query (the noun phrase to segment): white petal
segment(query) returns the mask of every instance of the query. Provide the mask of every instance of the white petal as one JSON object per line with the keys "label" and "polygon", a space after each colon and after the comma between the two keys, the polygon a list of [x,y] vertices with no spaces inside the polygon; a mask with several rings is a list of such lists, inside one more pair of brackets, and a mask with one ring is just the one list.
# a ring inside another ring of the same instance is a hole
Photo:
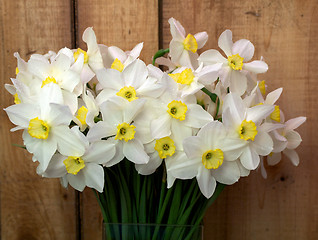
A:
{"label": "white petal", "polygon": [[198,79],[198,81],[202,83],[206,86],[211,84],[216,81],[218,77],[218,73],[221,68],[222,64],[223,63],[220,63],[216,64],[212,64],[214,65],[204,67],[197,75]]}
{"label": "white petal", "polygon": [[181,56],[182,56],[183,52],[187,52],[184,48],[183,44],[181,42],[172,40],[170,43],[169,47],[170,51],[169,53],[171,57],[171,61],[175,64],[179,64]]}
{"label": "white petal", "polygon": [[31,104],[24,103],[20,104],[12,105],[4,109],[6,112],[11,122],[23,128],[27,128],[29,125],[29,121],[32,119],[40,116],[40,110],[39,106]]}
{"label": "white petal", "polygon": [[246,62],[250,61],[254,54],[254,46],[250,41],[245,39],[242,39],[237,41],[233,44],[232,53],[233,55],[238,54],[242,57],[245,59],[242,61]]}
{"label": "white petal", "polygon": [[72,120],[73,117],[68,107],[63,105],[51,103],[50,105],[49,103],[48,121],[47,119],[49,125],[57,126],[58,125],[69,125]]}
{"label": "white petal", "polygon": [[233,184],[239,180],[240,176],[240,170],[236,161],[232,162],[230,162],[224,161],[222,165],[218,168],[214,170],[210,171],[212,172],[212,175],[218,182],[229,185]]}
{"label": "white petal", "polygon": [[81,156],[84,154],[85,150],[85,146],[81,140],[76,136],[72,130],[67,127],[69,126],[61,125],[60,126],[56,126],[53,128],[51,128],[52,136],[56,139],[57,143],[58,151],[62,154],[66,156]]}
{"label": "white petal", "polygon": [[170,157],[166,158],[165,161],[167,172],[167,174],[169,174],[179,179],[191,179],[197,175],[198,171],[198,167],[202,165],[202,164],[201,160],[196,158],[194,159],[188,159],[185,153],[183,152],[175,152],[175,154]]}
{"label": "white petal", "polygon": [[283,90],[283,88],[279,88],[269,93],[266,97],[265,103],[268,104],[272,105],[275,104],[275,103],[279,98]]}
{"label": "white petal", "polygon": [[124,78],[125,86],[132,86],[137,89],[138,88],[146,81],[146,78],[148,74],[148,71],[146,66],[144,62],[138,59],[137,59],[134,61],[125,68],[122,73],[123,73]]}
{"label": "white petal", "polygon": [[268,70],[268,66],[264,61],[260,61],[256,60],[248,63],[244,63],[243,65],[243,69],[253,73],[264,73]]}
{"label": "white petal", "polygon": [[34,154],[34,156],[40,163],[41,168],[39,172],[44,172],[46,169],[53,155],[56,151],[57,147],[57,143],[55,139],[51,136],[49,136],[46,140],[34,138],[29,135],[27,131],[23,131],[23,138],[26,148],[29,152]]}
{"label": "white petal", "polygon": [[273,153],[267,156],[267,161],[268,165],[272,166],[278,164],[280,162],[281,158],[281,152],[277,153]]}
{"label": "white petal", "polygon": [[271,153],[273,149],[273,143],[272,138],[267,134],[269,133],[262,132],[258,132],[258,133],[255,137],[254,141],[250,143],[251,145],[258,155],[265,156]]}
{"label": "white petal", "polygon": [[107,69],[103,68],[96,71],[96,76],[98,80],[104,88],[110,88],[118,91],[119,90],[125,85],[122,73],[117,70],[113,69]]}
{"label": "white petal", "polygon": [[271,114],[271,113],[274,109],[274,106],[272,105],[266,105],[262,104],[264,105],[258,105],[251,108],[248,108],[246,112],[246,121],[250,121],[250,120],[254,122],[254,123],[258,125],[261,121]]}
{"label": "white petal", "polygon": [[37,168],[37,173],[40,174],[44,177],[51,178],[57,178],[65,176],[67,173],[67,171],[64,163],[63,162],[67,157],[64,156],[60,154],[54,154],[45,172],[42,174],[41,171],[43,168],[39,165],[38,170]]}
{"label": "white petal", "polygon": [[260,162],[260,158],[258,154],[252,149],[248,147],[246,147],[240,157],[241,162],[244,167],[249,170],[253,170],[257,168]]}
{"label": "white petal", "polygon": [[222,140],[225,138],[226,134],[225,128],[224,128],[222,123],[218,121],[212,121],[205,125],[201,128],[197,135],[198,136],[203,140],[200,141],[203,141],[205,146],[206,146],[210,149],[205,149],[208,150],[212,150],[216,148],[219,148],[220,144],[220,140]]}
{"label": "white petal", "polygon": [[183,41],[185,37],[185,31],[183,27],[182,26],[179,21],[175,20],[174,18],[170,18],[168,21],[170,25],[170,31],[173,38],[174,39],[181,41]]}
{"label": "white petal", "polygon": [[103,167],[97,164],[92,163],[88,163],[84,168],[82,171],[85,179],[85,185],[89,187],[93,188],[100,192],[103,192],[104,182],[104,172]]}
{"label": "white petal", "polygon": [[171,124],[171,133],[172,131],[171,137],[174,141],[174,144],[177,150],[182,151],[183,151],[183,140],[188,137],[192,136],[192,131],[193,131],[191,127],[186,126],[179,121],[180,120],[172,119]]}
{"label": "white petal", "polygon": [[224,99],[223,110],[224,112],[228,107],[229,109],[234,121],[239,124],[243,121],[245,116],[244,115],[246,107],[244,105],[242,100],[238,94],[234,93],[230,93],[226,95]]}
{"label": "white petal", "polygon": [[244,149],[244,148],[247,144],[248,143],[244,140],[237,138],[237,139],[226,137],[228,138],[223,139],[221,143],[219,143],[220,145],[221,150],[223,151],[224,157],[225,160],[230,161],[236,160],[242,153]]}
{"label": "white petal", "polygon": [[88,131],[87,137],[89,140],[90,141],[94,141],[99,140],[105,137],[108,137],[116,135],[116,126],[111,126],[105,122],[103,121],[101,121],[97,123]]}
{"label": "white petal", "polygon": [[283,152],[291,161],[294,164],[292,165],[298,166],[299,164],[299,157],[296,151],[292,149],[285,149]]}
{"label": "white petal", "polygon": [[154,119],[151,123],[151,133],[154,138],[157,139],[168,136],[171,134],[171,118],[169,114],[164,114],[159,117],[160,118]]}
{"label": "white petal", "polygon": [[244,73],[240,71],[234,70],[231,71],[229,82],[230,84],[230,91],[233,92],[237,93],[240,96],[242,96],[245,92],[247,88],[247,79]]}
{"label": "white petal", "polygon": [[123,121],[127,123],[131,123],[142,110],[143,107],[146,102],[146,99],[137,99],[128,103],[126,108],[124,110],[123,117]]}
{"label": "white petal", "polygon": [[198,173],[197,178],[198,184],[200,189],[202,193],[206,198],[210,198],[213,194],[215,190],[216,186],[216,182],[214,178],[211,174],[211,172],[203,167],[201,167]]}
{"label": "white petal", "polygon": [[72,187],[77,190],[82,192],[84,189],[86,185],[85,181],[85,177],[84,176],[83,171],[81,171],[76,174],[78,175],[68,174],[66,175],[67,180]]}
{"label": "white petal", "polygon": [[126,158],[132,162],[139,164],[143,164],[148,163],[149,159],[149,157],[146,153],[142,144],[138,139],[132,139],[127,142],[123,143],[123,152]]}
{"label": "white petal", "polygon": [[289,149],[293,149],[297,148],[300,144],[302,140],[300,134],[297,132],[292,130],[288,132],[287,132],[285,136],[288,142],[287,144],[287,148]]}
{"label": "white petal", "polygon": [[286,126],[285,131],[293,130],[297,128],[306,121],[306,117],[299,117],[291,119],[286,122],[285,121]]}
{"label": "white petal", "polygon": [[116,150],[115,144],[110,142],[111,141],[104,140],[102,141],[97,141],[93,143],[89,146],[89,148],[85,154],[82,158],[83,158],[85,162],[93,162],[99,164],[104,164],[113,158],[115,154]]}
{"label": "white petal", "polygon": [[200,128],[206,124],[212,121],[213,121],[213,117],[199,105],[195,104],[190,104],[186,107],[188,107],[188,110],[186,114],[186,119],[182,122],[186,125],[195,128]]}
{"label": "white petal", "polygon": [[130,51],[129,55],[134,59],[138,58],[140,54],[143,47],[143,42],[142,42],[138,44]]}
{"label": "white petal", "polygon": [[218,40],[218,45],[224,52],[227,56],[231,56],[232,54],[232,48],[233,44],[232,37],[232,32],[229,30],[225,30],[220,36]]}
{"label": "white petal", "polygon": [[159,156],[157,152],[152,152],[154,153],[149,154],[150,158],[148,163],[146,164],[135,164],[135,167],[139,174],[145,175],[149,175],[156,171],[157,168],[161,165],[162,161],[162,160]]}
{"label": "white petal", "polygon": [[194,158],[198,158],[202,157],[203,153],[210,149],[205,149],[205,147],[204,147],[206,144],[201,137],[196,136],[192,136],[185,139],[184,138],[183,144],[184,152],[186,153],[187,157],[191,159]]}
{"label": "white petal", "polygon": [[194,36],[194,37],[196,40],[198,45],[198,49],[200,49],[204,46],[208,39],[208,35],[207,32],[198,32],[200,33],[196,33]]}
{"label": "white petal", "polygon": [[227,59],[222,56],[219,52],[219,51],[212,49],[211,49],[202,53],[198,59],[201,64],[201,62],[204,63],[206,65],[212,65],[218,63],[222,63],[222,64],[227,62]]}

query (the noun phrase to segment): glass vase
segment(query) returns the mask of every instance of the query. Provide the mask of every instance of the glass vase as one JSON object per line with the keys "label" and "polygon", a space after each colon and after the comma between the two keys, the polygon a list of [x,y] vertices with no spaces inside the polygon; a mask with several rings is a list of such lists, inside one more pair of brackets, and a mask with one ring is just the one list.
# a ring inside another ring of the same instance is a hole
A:
{"label": "glass vase", "polygon": [[180,225],[158,224],[145,224],[137,223],[139,224],[117,223],[104,223],[103,228],[103,240],[203,240],[203,225]]}

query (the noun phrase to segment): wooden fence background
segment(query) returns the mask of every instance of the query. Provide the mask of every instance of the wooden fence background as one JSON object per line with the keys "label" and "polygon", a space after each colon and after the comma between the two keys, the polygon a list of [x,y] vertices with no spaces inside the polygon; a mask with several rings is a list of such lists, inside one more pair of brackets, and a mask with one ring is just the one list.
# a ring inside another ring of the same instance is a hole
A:
{"label": "wooden fence background", "polygon": [[[99,42],[108,45],[115,45],[127,51],[143,40],[144,46],[141,58],[149,63],[153,54],[160,48],[167,47],[170,40],[168,19],[172,16],[180,21],[188,32],[208,31],[209,41],[204,49],[217,48],[217,37],[226,29],[231,29],[235,40],[246,38],[252,41],[256,48],[255,60],[262,55],[269,65],[269,72],[262,76],[268,83],[270,90],[283,86],[284,90],[279,103],[288,119],[299,116],[307,116],[307,121],[299,130],[304,141],[298,150],[301,160],[300,164],[296,169],[286,158],[275,167],[268,167],[268,180],[262,179],[259,172],[254,172],[247,178],[242,178],[237,184],[227,187],[216,202],[209,210],[205,218],[205,239],[212,240],[261,239],[284,240],[310,240],[318,239],[318,129],[318,109],[316,101],[318,86],[318,0],[239,0],[233,1],[221,0],[50,0],[0,0],[0,65],[1,87],[0,104],[2,109],[14,103],[12,97],[4,90],[3,85],[10,82],[10,78],[15,76],[16,59],[12,55],[18,51],[26,61],[33,52],[43,54],[50,50],[57,50],[65,46],[72,48],[85,47],[80,37],[87,26],[93,26]],[[49,239],[68,240],[79,240],[100,239],[102,218],[92,192],[88,189],[80,194],[70,188],[66,190],[60,186],[59,180],[43,179],[35,174],[36,165],[31,161],[30,154],[23,150],[12,146],[12,143],[22,143],[21,132],[9,133],[12,126],[5,113],[0,111],[0,218],[1,224],[0,239],[7,240]]]}

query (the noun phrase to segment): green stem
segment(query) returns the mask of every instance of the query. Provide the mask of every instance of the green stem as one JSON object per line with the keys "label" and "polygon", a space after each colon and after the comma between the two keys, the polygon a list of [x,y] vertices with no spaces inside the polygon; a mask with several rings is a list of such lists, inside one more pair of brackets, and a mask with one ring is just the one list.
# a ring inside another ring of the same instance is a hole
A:
{"label": "green stem", "polygon": [[161,49],[156,52],[153,58],[153,61],[152,63],[155,67],[155,60],[160,57],[161,57],[167,53],[169,53],[169,48],[165,49]]}
{"label": "green stem", "polygon": [[218,98],[217,94],[210,92],[207,88],[203,87],[201,90],[210,97],[211,100],[215,103],[216,103],[217,107],[216,105],[216,110],[215,119],[217,118],[219,110],[220,103],[219,96]]}

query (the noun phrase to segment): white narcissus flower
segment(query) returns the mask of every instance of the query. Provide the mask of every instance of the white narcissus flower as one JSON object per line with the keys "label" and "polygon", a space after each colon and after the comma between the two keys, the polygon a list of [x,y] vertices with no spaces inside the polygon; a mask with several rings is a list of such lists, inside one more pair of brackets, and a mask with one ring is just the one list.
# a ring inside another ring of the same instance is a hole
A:
{"label": "white narcissus flower", "polygon": [[74,54],[75,63],[82,54],[84,63],[81,73],[81,81],[84,85],[85,84],[91,80],[95,75],[95,71],[99,69],[103,68],[103,61],[99,47],[97,43],[96,36],[94,32],[92,27],[89,27],[85,29],[85,30],[82,37],[83,41],[87,44],[87,51],[85,51],[80,48],[76,50],[74,50]]}
{"label": "white narcissus flower", "polygon": [[288,120],[285,124],[283,128],[273,131],[272,136],[274,144],[274,148],[272,153],[267,156],[267,161],[269,165],[276,165],[281,159],[281,153],[287,156],[296,167],[299,163],[299,156],[295,150],[300,144],[302,140],[298,132],[293,130],[297,128],[306,121],[306,117],[299,117]]}
{"label": "white narcissus flower", "polygon": [[196,99],[193,95],[191,99],[183,99],[178,96],[180,94],[177,89],[177,83],[170,78],[166,79],[162,79],[165,83],[167,88],[165,92],[160,96],[160,101],[155,107],[154,105],[154,110],[157,111],[159,117],[151,121],[151,132],[152,136],[156,139],[161,138],[172,135],[170,134],[177,135],[179,130],[192,132],[195,128],[197,130],[203,126],[208,122],[213,121],[213,117],[200,106],[196,103]]}
{"label": "white narcissus flower", "polygon": [[114,96],[102,104],[100,108],[103,120],[94,125],[88,132],[87,136],[90,141],[94,141],[106,138],[115,144],[116,148],[116,155],[104,165],[108,167],[116,164],[126,157],[129,160],[138,164],[143,164],[149,162],[149,157],[146,153],[143,145],[139,138],[138,133],[139,135],[138,129],[134,125],[134,121],[137,115],[141,112],[146,100],[144,99],[137,99],[130,102],[123,98],[122,97]]}
{"label": "white narcissus flower", "polygon": [[254,54],[254,46],[249,40],[243,39],[236,41],[233,45],[232,38],[232,32],[229,30],[225,30],[220,36],[218,42],[219,47],[220,47],[228,58],[224,58],[217,50],[211,49],[206,51],[200,55],[199,59],[199,63],[203,63],[206,65],[212,65],[217,63],[221,63],[223,64],[222,68],[219,73],[220,79],[225,87],[229,87],[231,92],[235,92],[240,95],[243,95],[247,88],[247,81],[246,74],[247,72],[256,73],[263,73],[267,71],[268,65],[263,61],[256,60],[248,63],[252,58]]}
{"label": "white narcissus flower", "polygon": [[240,156],[240,161],[245,168],[249,170],[253,170],[257,168],[260,162],[260,156],[267,156],[273,149],[273,141],[267,132],[273,129],[266,126],[268,125],[262,124],[263,120],[273,112],[274,106],[264,104],[255,106],[251,108],[247,108],[244,104],[240,96],[234,93],[229,93],[224,99],[222,119],[224,124],[229,131],[229,137],[235,137],[247,143]]}
{"label": "white narcissus flower", "polygon": [[184,66],[192,69],[196,69],[198,67],[198,63],[197,58],[198,58],[197,49],[201,49],[205,44],[208,39],[208,36],[206,32],[201,32],[194,35],[190,34],[186,35],[185,31],[181,24],[176,20],[174,18],[170,18],[169,21],[170,26],[170,30],[172,37],[169,47],[170,51],[169,54],[171,57],[171,61],[175,64],[180,66]]}
{"label": "white narcissus flower", "polygon": [[167,164],[167,173],[171,173],[174,177],[184,179],[190,179],[195,176],[197,179],[199,187],[202,193],[206,198],[210,198],[213,194],[216,186],[216,181],[225,184],[232,184],[238,181],[241,175],[239,166],[236,160],[240,156],[242,149],[246,144],[246,143],[234,138],[228,138],[226,130],[221,122],[213,121],[202,127],[196,136],[192,136],[184,139],[183,144],[183,148],[188,158],[186,158]]}
{"label": "white narcissus flower", "polygon": [[98,80],[102,88],[102,90],[96,98],[97,103],[100,105],[111,97],[116,95],[121,97],[129,101],[132,101],[141,97],[150,97],[155,98],[161,95],[164,89],[162,84],[158,83],[157,79],[153,77],[149,78],[148,75],[148,71],[147,67],[143,61],[137,59],[128,66],[121,72],[113,69],[103,69],[96,72]]}
{"label": "white narcissus flower", "polygon": [[89,143],[88,139],[80,132],[78,127],[73,127],[72,130],[76,136],[80,139],[80,141],[85,147],[85,152],[82,153],[81,149],[74,149],[70,156],[65,156],[57,152],[53,157],[48,167],[45,172],[41,174],[43,177],[54,178],[62,178],[64,179],[63,183],[67,186],[67,182],[74,188],[79,191],[83,191],[86,186],[93,188],[100,192],[103,192],[104,182],[104,172],[103,167],[99,164],[106,164],[115,154],[115,145],[106,140],[97,141],[92,143]]}
{"label": "white narcissus flower", "polygon": [[10,119],[17,127],[12,130],[24,129],[23,136],[24,144],[29,152],[34,154],[35,159],[40,162],[41,168],[39,171],[45,171],[53,155],[57,150],[64,155],[71,155],[75,148],[79,155],[84,153],[84,147],[68,126],[72,119],[72,115],[67,106],[62,105],[63,101],[61,90],[56,84],[51,83],[44,86],[41,90],[39,98],[41,100],[38,105],[23,103],[11,106],[5,109]]}
{"label": "white narcissus flower", "polygon": [[115,46],[112,46],[108,47],[104,45],[99,45],[101,52],[103,60],[104,66],[106,68],[110,68],[115,69],[121,72],[127,66],[136,59],[138,58],[143,47],[143,43],[139,43],[130,51],[125,52],[119,48]]}
{"label": "white narcissus flower", "polygon": [[203,67],[203,65],[202,65],[194,71],[193,72],[191,68],[188,68],[184,67],[178,68],[172,73],[168,75],[174,80],[174,81],[178,83],[178,89],[181,93],[181,98],[194,94],[204,87],[207,86],[211,85],[213,82],[217,80],[218,72],[221,67],[222,64],[215,64],[215,65]]}

